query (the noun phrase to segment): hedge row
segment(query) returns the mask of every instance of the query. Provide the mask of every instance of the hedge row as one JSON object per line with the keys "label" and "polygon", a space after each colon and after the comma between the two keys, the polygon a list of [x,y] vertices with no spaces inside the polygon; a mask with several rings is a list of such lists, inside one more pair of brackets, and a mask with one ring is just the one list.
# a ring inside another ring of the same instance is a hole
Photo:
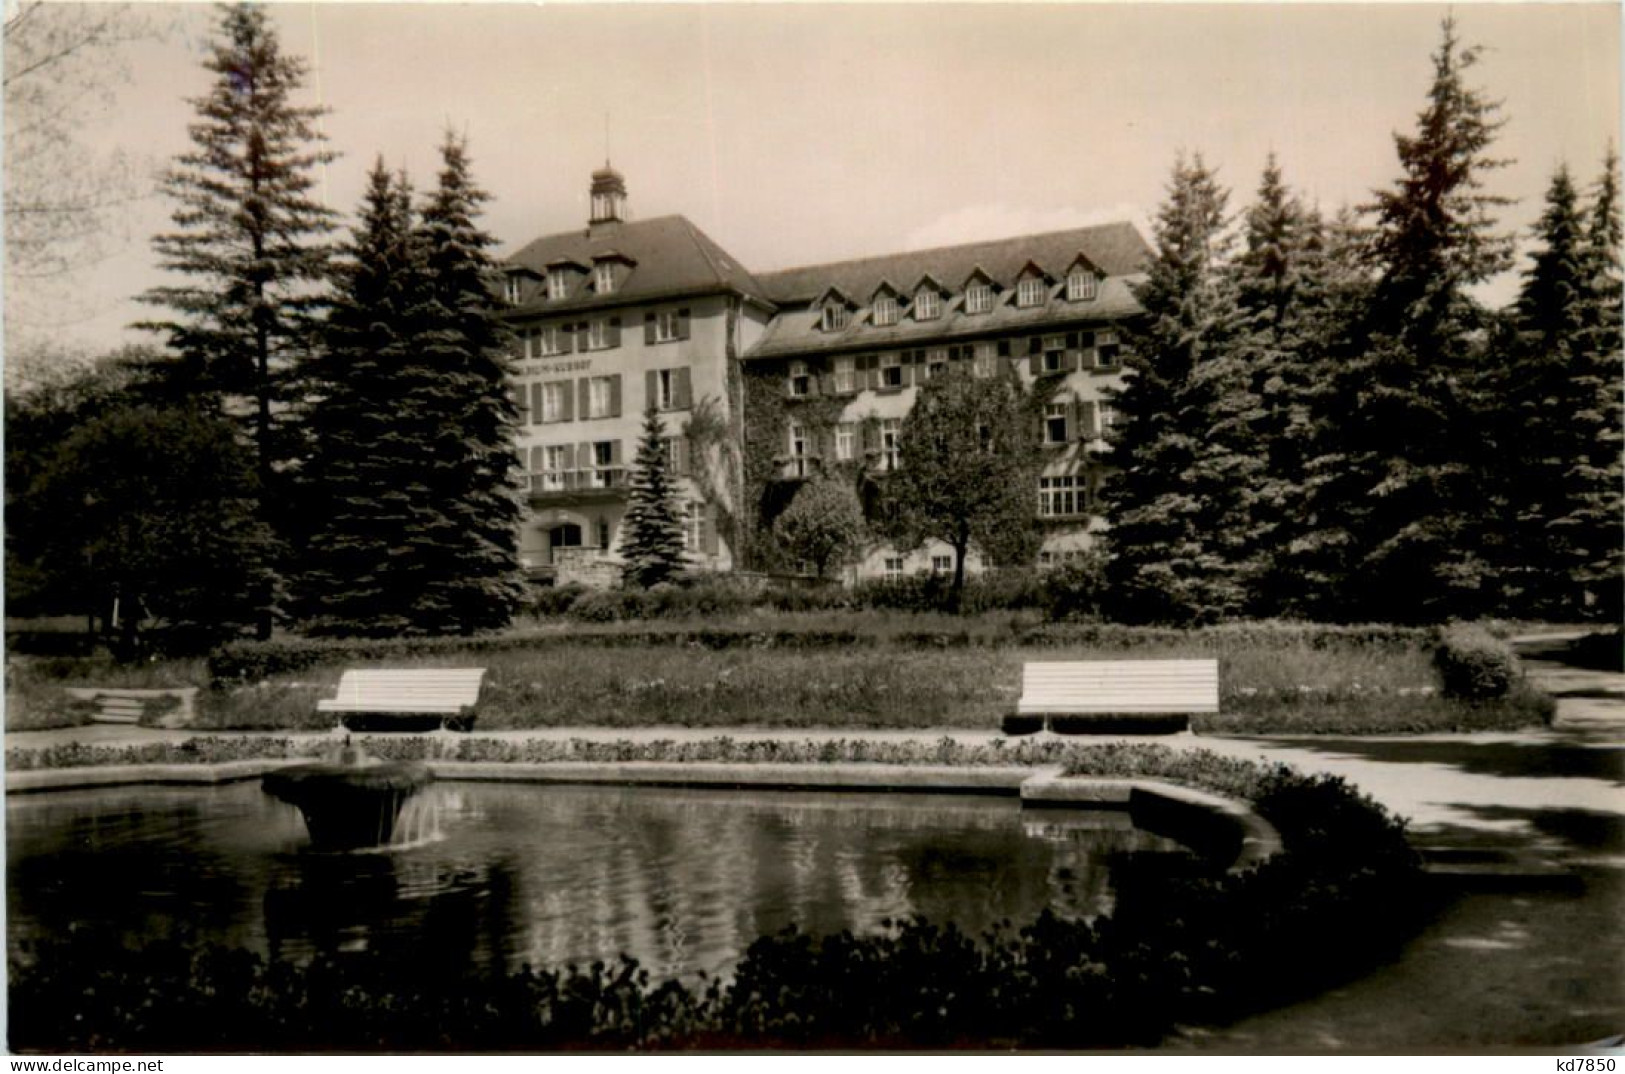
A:
{"label": "hedge row", "polygon": [[212,652],[208,662],[210,678],[217,686],[253,682],[318,666],[534,649],[560,645],[596,645],[608,647],[678,646],[711,649],[828,649],[888,645],[906,649],[1033,646],[1095,648],[1109,650],[1174,647],[1216,652],[1245,648],[1372,646],[1382,648],[1422,648],[1436,643],[1436,630],[1383,625],[1353,626],[1274,622],[1228,624],[1191,630],[1084,623],[1054,623],[1000,633],[979,632],[970,628],[898,632],[883,635],[852,629],[784,629],[652,627],[644,630],[608,629],[508,633],[462,637],[363,639],[319,639],[291,638],[262,642],[234,642]]}
{"label": "hedge row", "polygon": [[1154,1046],[1174,1025],[1225,1021],[1346,979],[1390,955],[1427,913],[1416,863],[1398,822],[1338,779],[1261,768],[1227,777],[1284,836],[1286,851],[1240,876],[1213,876],[1195,862],[1124,874],[1113,916],[1073,923],[1045,914],[1024,928],[1000,927],[978,938],[922,920],[898,921],[878,935],[814,937],[792,930],[754,942],[728,980],[654,982],[632,959],[586,967],[458,971],[365,953],[323,955],[308,963],[264,959],[255,953],[179,938],[129,950],[119,939],[87,930],[12,956],[10,967],[11,1046],[30,1051],[513,1051],[697,1049],[1020,1048],[1091,1049]]}

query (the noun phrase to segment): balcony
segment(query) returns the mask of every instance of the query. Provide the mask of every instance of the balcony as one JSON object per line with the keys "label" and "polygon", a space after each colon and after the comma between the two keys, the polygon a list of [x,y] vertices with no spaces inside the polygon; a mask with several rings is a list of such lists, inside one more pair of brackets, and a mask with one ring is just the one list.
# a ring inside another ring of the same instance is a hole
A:
{"label": "balcony", "polygon": [[566,502],[585,502],[600,499],[618,499],[623,495],[627,485],[627,469],[623,466],[615,466],[533,473],[529,475],[529,493],[533,502],[561,503]]}

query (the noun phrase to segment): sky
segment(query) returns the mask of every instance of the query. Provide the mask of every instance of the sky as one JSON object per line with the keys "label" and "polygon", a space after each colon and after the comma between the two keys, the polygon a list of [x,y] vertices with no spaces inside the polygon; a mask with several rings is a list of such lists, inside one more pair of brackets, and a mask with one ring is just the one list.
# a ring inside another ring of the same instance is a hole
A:
{"label": "sky", "polygon": [[[476,179],[493,195],[484,223],[506,253],[540,235],[585,226],[589,173],[608,159],[625,175],[633,217],[685,214],[750,269],[760,271],[1128,218],[1143,223],[1153,217],[1177,153],[1201,152],[1231,190],[1231,209],[1245,208],[1272,149],[1292,186],[1327,210],[1364,202],[1399,176],[1393,133],[1410,131],[1425,101],[1444,5],[1040,3],[940,4],[288,4],[272,7],[284,48],[311,63],[305,100],[331,109],[322,126],[341,158],[326,168],[319,193],[348,219],[376,157],[409,171],[420,189],[432,185],[439,143],[448,126],[467,136]],[[1463,42],[1485,49],[1469,80],[1505,105],[1496,153],[1515,162],[1487,177],[1491,192],[1518,199],[1501,217],[1504,228],[1527,234],[1554,168],[1564,161],[1587,186],[1620,128],[1620,17],[1618,4],[1456,3],[1453,8]],[[167,40],[133,46],[109,106],[77,135],[99,151],[124,150],[153,172],[186,147],[190,104],[210,82],[201,65],[215,16],[209,7],[173,6]],[[128,241],[35,307],[30,326],[60,345],[100,349],[147,338],[127,325],[152,313],[130,297],[164,280],[148,243],[174,208],[156,194],[133,205],[123,219]],[[1497,303],[1516,291],[1515,275],[1485,291]]]}

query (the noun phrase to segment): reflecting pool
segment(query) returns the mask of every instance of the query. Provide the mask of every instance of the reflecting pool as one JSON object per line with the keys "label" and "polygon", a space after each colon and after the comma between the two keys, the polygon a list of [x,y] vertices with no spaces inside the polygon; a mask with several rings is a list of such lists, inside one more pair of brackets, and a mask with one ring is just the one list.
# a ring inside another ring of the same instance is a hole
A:
{"label": "reflecting pool", "polygon": [[379,851],[327,855],[311,851],[300,813],[249,782],[209,788],[137,787],[13,796],[7,799],[8,939],[13,948],[80,924],[113,930],[133,943],[183,930],[281,958],[360,950],[458,969],[556,965],[632,954],[657,977],[726,972],[754,939],[793,924],[815,933],[874,930],[888,919],[922,915],[976,934],[1002,920],[1029,921],[1045,906],[1070,919],[1108,912],[1125,871],[1188,853],[1179,844],[1133,827],[1126,812],[1023,811],[1013,798],[439,783],[415,798],[401,846]]}

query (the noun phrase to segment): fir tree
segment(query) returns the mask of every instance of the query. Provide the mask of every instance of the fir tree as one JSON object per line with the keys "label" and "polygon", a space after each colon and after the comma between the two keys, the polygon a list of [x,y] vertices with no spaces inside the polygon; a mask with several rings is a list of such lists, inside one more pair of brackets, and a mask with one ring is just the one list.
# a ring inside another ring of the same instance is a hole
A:
{"label": "fir tree", "polygon": [[[317,167],[332,159],[315,124],[323,110],[293,103],[306,73],[304,62],[283,53],[264,7],[243,4],[223,9],[211,56],[203,65],[217,76],[209,94],[193,101],[199,118],[191,127],[192,148],[180,155],[163,180],[163,190],[179,204],[172,218],[178,230],[153,239],[164,269],[188,277],[189,283],[153,288],[141,300],[173,310],[174,319],[144,325],[165,334],[197,385],[222,413],[250,412],[263,518],[270,522],[286,514],[277,508],[277,464],[293,453],[280,443],[278,420],[286,414],[287,377],[312,344],[330,250],[324,238],[333,226],[330,212],[310,196]],[[261,635],[269,634],[270,618],[260,621]]]}
{"label": "fir tree", "polygon": [[665,443],[665,430],[655,400],[651,397],[645,411],[643,428],[632,468],[627,510],[622,522],[621,555],[625,563],[624,578],[628,585],[646,588],[675,579],[685,568],[684,528],[678,514]]}
{"label": "fir tree", "polygon": [[1241,611],[1256,564],[1251,501],[1262,466],[1252,428],[1258,409],[1234,346],[1237,329],[1233,280],[1225,270],[1230,243],[1225,209],[1228,196],[1199,156],[1177,162],[1156,227],[1157,254],[1137,295],[1145,315],[1131,330],[1125,384],[1113,399],[1120,418],[1114,429],[1112,457],[1116,472],[1104,490],[1110,524],[1108,574],[1115,615],[1128,621],[1203,622]]}
{"label": "fir tree", "polygon": [[1477,62],[1478,50],[1460,47],[1452,20],[1445,20],[1427,107],[1420,115],[1415,136],[1394,136],[1403,173],[1394,190],[1378,192],[1370,251],[1378,276],[1362,323],[1353,333],[1318,421],[1341,424],[1332,455],[1314,461],[1320,478],[1312,505],[1324,568],[1336,581],[1331,608],[1342,617],[1419,622],[1478,612],[1490,577],[1474,529],[1484,502],[1483,474],[1493,461],[1475,416],[1476,365],[1487,318],[1467,291],[1508,264],[1509,241],[1495,232],[1491,212],[1506,200],[1482,192],[1483,174],[1505,163],[1487,155],[1498,127],[1497,105],[1463,83],[1466,72]]}
{"label": "fir tree", "polygon": [[313,449],[306,471],[304,511],[315,524],[308,540],[300,609],[310,633],[386,636],[415,630],[413,561],[401,552],[412,547],[434,506],[420,477],[432,463],[427,451],[439,419],[406,403],[423,401],[427,393],[415,343],[415,319],[423,316],[424,275],[413,233],[410,188],[404,176],[396,179],[379,160],[369,175],[368,188],[346,259],[335,266],[334,305],[326,326],[326,348],[313,366],[312,399],[306,413]]}
{"label": "fir tree", "polygon": [[400,398],[400,408],[421,408],[428,464],[416,483],[425,498],[411,505],[419,514],[429,512],[412,537],[410,550],[418,569],[413,616],[416,629],[432,634],[463,633],[507,625],[523,596],[517,539],[522,512],[515,436],[519,414],[511,393],[510,337],[498,316],[499,304],[491,283],[498,273],[490,252],[495,240],[477,225],[487,194],[474,184],[464,141],[449,131],[441,147],[442,165],[435,190],[424,205],[414,239],[424,276],[421,313],[412,319],[421,377]]}

